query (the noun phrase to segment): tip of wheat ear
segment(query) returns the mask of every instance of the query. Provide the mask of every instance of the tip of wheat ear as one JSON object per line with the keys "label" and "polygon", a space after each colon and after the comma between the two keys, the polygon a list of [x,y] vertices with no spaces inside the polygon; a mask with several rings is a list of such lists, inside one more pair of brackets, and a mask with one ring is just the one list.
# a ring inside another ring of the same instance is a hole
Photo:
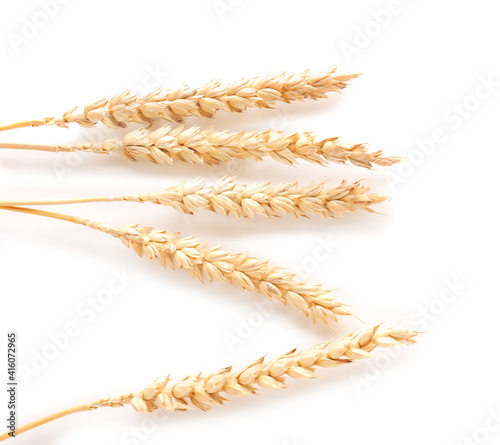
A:
{"label": "tip of wheat ear", "polygon": [[100,122],[111,128],[125,128],[128,122],[150,124],[156,119],[162,119],[174,122],[181,122],[185,116],[213,117],[219,110],[238,113],[250,108],[270,108],[277,102],[290,102],[296,100],[325,98],[328,92],[340,92],[346,87],[349,80],[356,78],[358,74],[335,75],[336,66],[318,73],[306,71],[301,74],[291,74],[281,73],[239,81],[232,84],[225,85],[213,81],[200,88],[193,88],[186,86],[171,90],[157,89],[144,96],[139,97],[127,91],[110,99],[102,99],[86,106],[79,112],[74,108],[58,116],[32,121],[27,121],[0,127],[0,131],[28,126],[55,125],[65,127],[72,122],[88,128]]}
{"label": "tip of wheat ear", "polygon": [[[136,411],[149,413],[161,408],[171,411],[185,411],[191,408],[196,408],[206,411],[227,401],[226,396],[246,396],[255,394],[259,389],[285,389],[287,378],[310,379],[317,377],[316,368],[336,367],[369,357],[371,352],[378,347],[386,348],[396,346],[413,344],[419,332],[392,328],[382,329],[379,325],[364,329],[359,334],[353,333],[335,341],[331,340],[301,352],[293,350],[267,362],[262,358],[252,363],[241,371],[234,372],[231,367],[206,375],[199,373],[191,375],[179,380],[174,380],[169,377],[155,382],[139,392],[120,397],[121,403],[129,403]],[[104,405],[113,401],[115,399],[105,399]]]}

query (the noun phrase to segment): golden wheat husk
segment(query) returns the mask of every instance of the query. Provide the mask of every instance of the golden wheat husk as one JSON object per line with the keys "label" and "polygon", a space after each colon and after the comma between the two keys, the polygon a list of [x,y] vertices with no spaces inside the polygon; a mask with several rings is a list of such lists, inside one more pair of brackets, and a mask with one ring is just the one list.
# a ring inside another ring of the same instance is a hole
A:
{"label": "golden wheat husk", "polygon": [[80,111],[74,108],[60,115],[37,120],[26,121],[0,126],[0,131],[31,126],[56,125],[64,128],[73,122],[85,127],[90,127],[100,122],[111,128],[124,128],[130,122],[150,125],[156,118],[174,122],[182,122],[184,117],[191,116],[211,118],[220,110],[238,113],[250,108],[271,108],[277,102],[289,102],[297,100],[325,98],[328,92],[340,92],[347,86],[347,82],[359,76],[358,74],[335,75],[336,66],[318,73],[312,73],[308,70],[300,74],[291,74],[281,73],[241,80],[232,84],[226,85],[213,81],[200,88],[193,88],[184,85],[177,89],[167,90],[159,88],[140,98],[128,91],[108,99],[101,99],[86,106]]}
{"label": "golden wheat husk", "polygon": [[[298,352],[294,349],[271,360],[260,358],[241,370],[234,372],[231,366],[205,375],[200,372],[181,379],[172,379],[168,376],[149,385],[141,391],[129,393],[113,398],[107,398],[61,411],[17,429],[18,434],[73,413],[94,410],[100,407],[120,407],[129,404],[138,412],[150,413],[160,409],[176,412],[184,412],[191,409],[209,410],[228,401],[227,397],[234,397],[254,395],[261,389],[270,390],[287,388],[286,380],[290,378],[297,379],[311,379],[317,377],[316,368],[337,367],[370,357],[372,351],[377,347],[386,348],[417,343],[415,338],[420,332],[391,328],[383,329],[378,325],[358,332],[349,334],[335,341],[331,340],[313,347],[302,352]],[[6,433],[0,436],[0,441],[10,437]]]}
{"label": "golden wheat husk", "polygon": [[369,169],[375,165],[382,166],[390,166],[401,161],[399,157],[384,155],[382,151],[370,151],[365,144],[349,144],[342,142],[337,136],[321,139],[313,133],[303,132],[287,135],[283,132],[268,130],[263,132],[245,131],[235,133],[211,128],[203,129],[196,126],[190,127],[179,126],[173,127],[166,125],[155,130],[141,129],[135,130],[126,135],[123,140],[110,139],[100,143],[87,143],[76,145],[36,145],[9,143],[0,143],[0,148],[25,149],[59,152],[80,151],[101,154],[117,153],[132,162],[142,159],[158,164],[172,164],[175,160],[195,164],[216,165],[238,159],[261,161],[267,157],[288,165],[295,165],[301,160],[325,166],[329,163],[350,164]]}
{"label": "golden wheat husk", "polygon": [[389,198],[378,194],[368,194],[369,187],[362,186],[359,182],[348,184],[344,179],[339,186],[327,189],[324,183],[301,185],[296,182],[283,182],[277,185],[269,183],[258,183],[250,185],[239,185],[234,177],[224,177],[214,185],[208,187],[205,180],[182,181],[165,188],[159,192],[148,192],[139,194],[55,200],[31,201],[0,201],[2,206],[71,204],[76,203],[125,201],[143,203],[147,202],[171,207],[185,214],[196,214],[202,209],[226,215],[232,214],[240,218],[254,218],[255,214],[270,218],[291,215],[297,218],[318,215],[324,218],[342,218],[345,213],[354,213],[358,211],[374,212],[371,207]]}
{"label": "golden wheat husk", "polygon": [[261,294],[290,306],[296,310],[301,310],[307,317],[311,316],[314,323],[320,321],[330,324],[337,321],[337,316],[353,315],[347,306],[333,298],[330,291],[319,285],[309,285],[306,281],[290,271],[279,267],[274,263],[249,256],[247,252],[239,253],[232,253],[223,249],[219,245],[210,247],[207,243],[193,237],[180,238],[179,233],[167,233],[166,231],[132,225],[120,227],[67,215],[35,209],[11,206],[0,206],[1,209],[55,218],[79,224],[111,235],[122,241],[126,246],[131,248],[141,257],[145,256],[154,261],[160,262],[165,267],[187,269],[192,277],[204,282],[205,278],[210,282],[214,280],[234,285],[242,289]]}

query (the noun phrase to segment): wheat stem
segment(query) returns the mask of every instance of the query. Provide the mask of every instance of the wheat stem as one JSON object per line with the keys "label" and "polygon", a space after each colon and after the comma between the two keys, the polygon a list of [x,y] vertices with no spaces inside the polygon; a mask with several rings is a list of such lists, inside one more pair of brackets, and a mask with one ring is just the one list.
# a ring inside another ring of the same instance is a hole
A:
{"label": "wheat stem", "polygon": [[307,317],[311,316],[314,323],[321,321],[328,324],[337,321],[337,316],[353,315],[347,306],[331,297],[330,292],[319,285],[310,285],[293,273],[270,262],[251,257],[246,253],[232,253],[223,249],[219,246],[210,247],[207,243],[192,237],[180,238],[179,233],[170,233],[132,225],[120,227],[51,212],[14,206],[0,206],[0,209],[28,213],[55,218],[86,226],[109,234],[121,240],[127,247],[131,247],[139,256],[146,256],[151,260],[160,262],[165,267],[187,269],[192,277],[204,282],[204,278],[235,285],[242,289],[265,295],[271,299],[276,299],[286,305],[289,304],[296,310],[300,309]]}
{"label": "wheat stem", "polygon": [[50,422],[74,413],[88,411],[92,411],[100,407],[122,407],[133,398],[133,394],[126,394],[112,399],[108,398],[99,400],[94,402],[80,405],[57,412],[50,415],[24,425],[15,429],[14,436],[12,436],[7,432],[0,435],[0,441],[2,441],[20,434]]}
{"label": "wheat stem", "polygon": [[20,206],[43,205],[54,205],[77,204],[88,203],[105,202],[109,202],[122,201],[126,199],[126,195],[122,196],[93,197],[77,198],[62,199],[52,200],[34,200],[12,201],[0,201],[0,205],[5,207],[10,206],[14,206],[18,207]]}
{"label": "wheat stem", "polygon": [[11,143],[10,143],[0,143],[0,149],[16,149],[31,150],[53,152],[67,152],[74,151],[71,146],[50,145],[36,144]]}
{"label": "wheat stem", "polygon": [[0,131],[3,131],[15,129],[28,127],[33,126],[37,126],[35,122],[29,121],[20,121],[18,122],[6,125],[1,125],[0,127]]}
{"label": "wheat stem", "polygon": [[135,122],[143,124],[150,124],[156,119],[162,119],[174,122],[181,122],[185,116],[213,117],[220,110],[238,113],[250,108],[270,108],[278,101],[287,103],[296,100],[325,98],[327,92],[340,92],[346,87],[349,80],[356,78],[359,74],[334,75],[336,66],[314,75],[307,71],[297,75],[289,75],[282,73],[239,81],[229,85],[222,85],[218,82],[211,82],[198,89],[185,86],[172,90],[157,89],[141,98],[127,91],[110,99],[102,99],[86,106],[78,113],[75,108],[57,116],[31,121],[24,121],[0,127],[0,131],[30,126],[57,125],[63,127],[75,122],[84,127],[90,127],[100,122],[111,128],[125,128],[128,122]]}
{"label": "wheat stem", "polygon": [[0,205],[5,206],[73,204],[80,203],[124,201],[143,203],[147,202],[172,207],[181,212],[188,214],[198,213],[199,208],[226,215],[233,214],[239,217],[252,218],[256,215],[262,215],[271,218],[289,214],[298,218],[316,214],[323,217],[340,218],[347,212],[353,213],[359,210],[374,212],[370,206],[387,200],[386,196],[375,194],[366,194],[370,187],[362,187],[359,182],[348,184],[345,180],[337,187],[326,189],[324,183],[302,186],[295,182],[284,182],[274,186],[269,183],[246,185],[238,185],[233,177],[224,177],[212,186],[207,186],[204,180],[183,181],[166,188],[159,192],[148,192],[139,194],[52,200],[4,201],[0,201]]}
{"label": "wheat stem", "polygon": [[16,429],[11,435],[7,432],[0,435],[0,442],[13,437],[16,437],[20,434],[50,422],[74,413],[92,410],[94,409],[91,405],[87,404],[83,404],[71,408],[65,409],[24,425]]}
{"label": "wheat stem", "polygon": [[30,214],[52,218],[74,223],[77,224],[84,224],[83,220],[84,221],[88,221],[80,218],[64,214],[47,211],[36,209],[19,207],[17,206],[0,206],[0,209],[22,213]]}

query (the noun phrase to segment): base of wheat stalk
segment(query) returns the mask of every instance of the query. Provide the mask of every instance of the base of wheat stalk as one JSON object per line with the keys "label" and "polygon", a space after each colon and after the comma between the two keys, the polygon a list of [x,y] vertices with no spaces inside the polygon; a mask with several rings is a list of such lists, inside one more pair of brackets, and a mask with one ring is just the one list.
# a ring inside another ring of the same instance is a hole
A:
{"label": "base of wheat stalk", "polygon": [[122,241],[127,247],[131,247],[140,257],[144,256],[161,263],[163,267],[187,269],[193,277],[203,282],[207,279],[235,285],[241,289],[261,294],[301,311],[315,323],[319,321],[329,324],[336,322],[338,316],[354,316],[347,306],[331,297],[331,292],[320,285],[311,285],[290,271],[280,268],[276,264],[251,257],[246,253],[232,253],[217,246],[210,247],[207,243],[192,237],[180,238],[178,233],[173,233],[132,225],[121,227],[58,213],[29,208],[10,206],[0,206],[0,209],[59,219],[88,227],[108,234]]}
{"label": "base of wheat stalk", "polygon": [[[159,409],[164,409],[175,412],[182,412],[192,409],[209,410],[215,406],[225,404],[227,396],[247,396],[255,394],[260,389],[286,389],[286,378],[303,379],[312,379],[317,377],[316,368],[323,368],[341,366],[357,360],[370,357],[372,351],[379,346],[383,348],[413,344],[419,332],[392,328],[382,329],[380,324],[347,335],[335,341],[331,340],[301,352],[294,349],[274,359],[266,361],[262,358],[255,361],[241,371],[233,372],[231,366],[207,375],[197,373],[178,380],[168,377],[156,381],[139,392],[129,393],[116,398],[106,399],[64,410],[18,428],[14,434],[19,434],[62,417],[78,412],[94,410],[100,407],[119,407],[129,404],[138,412],[149,413]],[[11,437],[7,432],[0,436],[0,442]]]}

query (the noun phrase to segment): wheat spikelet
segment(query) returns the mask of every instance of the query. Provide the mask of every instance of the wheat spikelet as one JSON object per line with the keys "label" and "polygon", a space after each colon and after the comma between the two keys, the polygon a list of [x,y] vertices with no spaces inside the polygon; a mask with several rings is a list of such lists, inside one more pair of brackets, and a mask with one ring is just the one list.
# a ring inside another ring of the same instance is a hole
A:
{"label": "wheat spikelet", "polygon": [[228,85],[223,85],[219,82],[213,81],[198,89],[185,86],[170,91],[159,88],[144,96],[138,97],[128,91],[109,99],[102,99],[86,106],[78,113],[75,108],[57,116],[33,121],[26,121],[0,127],[0,131],[4,130],[29,126],[54,125],[65,127],[71,123],[77,123],[82,126],[89,127],[101,122],[108,127],[115,128],[126,127],[128,122],[150,124],[156,119],[162,119],[174,122],[181,122],[185,116],[213,117],[220,110],[238,113],[250,108],[270,108],[278,101],[287,103],[296,100],[325,98],[327,92],[340,92],[346,87],[349,80],[358,77],[358,74],[335,75],[336,66],[315,74],[306,71],[298,75],[282,73],[242,80]]}
{"label": "wheat spikelet", "polygon": [[136,411],[148,413],[161,408],[172,411],[185,411],[192,407],[206,411],[217,405],[222,405],[226,400],[225,396],[246,396],[255,394],[258,389],[283,389],[287,387],[285,382],[288,377],[300,379],[311,379],[316,377],[316,367],[334,367],[350,363],[356,360],[367,358],[376,347],[390,347],[415,343],[414,337],[419,333],[415,331],[399,330],[393,328],[382,330],[380,325],[363,330],[358,334],[352,333],[336,341],[331,340],[299,353],[295,349],[272,360],[266,361],[262,358],[252,363],[241,371],[233,372],[231,366],[207,375],[198,373],[176,381],[171,381],[170,377],[155,382],[140,392],[125,395],[117,399],[106,399],[96,402],[96,406],[112,403],[129,403]]}
{"label": "wheat spikelet", "polygon": [[260,161],[267,157],[288,165],[295,165],[300,159],[316,164],[325,165],[330,162],[341,164],[350,163],[354,165],[370,169],[375,165],[390,166],[400,161],[400,157],[384,156],[382,151],[369,152],[365,144],[345,144],[337,137],[321,139],[309,131],[287,135],[279,131],[250,132],[246,131],[235,133],[208,128],[203,130],[196,126],[185,128],[181,126],[173,127],[167,125],[155,130],[139,129],[131,132],[122,140],[112,139],[99,143],[87,143],[76,145],[48,145],[0,144],[0,148],[14,148],[35,149],[49,151],[82,151],[100,154],[118,153],[132,162],[142,159],[159,164],[171,164],[175,161],[179,161],[197,164],[215,165],[228,162],[234,159],[245,159]]}
{"label": "wheat spikelet", "polygon": [[184,214],[197,214],[200,208],[225,215],[232,214],[238,217],[252,218],[256,215],[262,215],[271,218],[289,214],[298,218],[316,214],[323,217],[340,218],[347,212],[353,213],[359,210],[374,212],[370,206],[385,201],[387,197],[376,194],[367,194],[369,187],[361,186],[359,182],[348,184],[345,180],[337,187],[326,189],[323,183],[302,186],[295,182],[284,182],[274,186],[269,183],[258,183],[250,185],[238,185],[234,177],[224,177],[212,186],[207,186],[205,180],[197,179],[189,182],[183,181],[168,187],[159,192],[150,192],[132,195],[121,195],[102,197],[39,201],[0,201],[0,205],[7,206],[61,204],[97,202],[129,201],[142,203],[146,202],[173,207]]}
{"label": "wheat spikelet", "polygon": [[288,304],[296,310],[300,309],[307,317],[311,316],[314,323],[322,321],[328,324],[337,320],[338,315],[354,315],[347,307],[330,296],[330,291],[319,285],[310,285],[295,274],[270,262],[251,257],[246,253],[232,253],[217,246],[210,247],[207,243],[193,237],[180,238],[179,233],[166,233],[166,231],[132,225],[120,227],[76,217],[34,209],[10,206],[0,206],[0,209],[32,214],[65,220],[107,233],[121,240],[127,247],[131,247],[140,257],[145,256],[154,261],[160,262],[165,267],[187,269],[193,278],[197,278],[204,283],[205,277],[210,282],[214,280],[235,285],[244,290],[252,291],[280,301],[284,304]]}

